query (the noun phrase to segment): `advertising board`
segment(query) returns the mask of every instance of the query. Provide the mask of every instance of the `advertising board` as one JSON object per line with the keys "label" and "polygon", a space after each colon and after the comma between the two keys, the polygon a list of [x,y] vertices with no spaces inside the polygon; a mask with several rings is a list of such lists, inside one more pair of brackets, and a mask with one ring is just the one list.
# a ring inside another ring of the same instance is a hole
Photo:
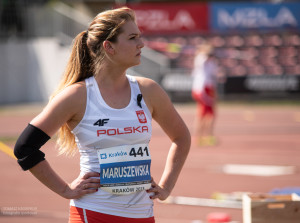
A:
{"label": "advertising board", "polygon": [[139,27],[144,34],[174,34],[193,33],[208,30],[208,8],[207,4],[199,3],[158,3],[154,4],[130,4],[127,6],[131,8],[136,12],[137,22]]}
{"label": "advertising board", "polygon": [[249,29],[265,30],[272,29],[294,28],[300,29],[300,3],[293,3],[272,4],[268,3],[214,3],[210,4],[210,26],[212,30],[217,31],[242,30]]}

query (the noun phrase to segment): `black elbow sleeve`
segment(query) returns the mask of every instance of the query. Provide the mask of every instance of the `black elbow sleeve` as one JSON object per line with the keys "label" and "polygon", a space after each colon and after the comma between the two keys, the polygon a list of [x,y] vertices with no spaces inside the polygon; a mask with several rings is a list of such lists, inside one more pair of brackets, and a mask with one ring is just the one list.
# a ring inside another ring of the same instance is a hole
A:
{"label": "black elbow sleeve", "polygon": [[45,160],[45,155],[40,149],[50,138],[47,134],[38,128],[30,124],[28,124],[28,125],[21,134],[18,139],[15,145],[14,150],[14,154],[18,160],[19,165],[21,166],[23,170],[27,170],[31,168],[40,162],[44,160]]}

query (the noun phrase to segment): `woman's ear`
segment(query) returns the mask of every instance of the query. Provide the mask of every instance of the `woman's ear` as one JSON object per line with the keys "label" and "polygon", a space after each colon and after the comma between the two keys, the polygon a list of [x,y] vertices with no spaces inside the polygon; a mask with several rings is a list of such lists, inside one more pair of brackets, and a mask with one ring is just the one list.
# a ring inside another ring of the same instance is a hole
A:
{"label": "woman's ear", "polygon": [[114,48],[113,47],[111,42],[107,40],[106,39],[103,43],[103,47],[106,53],[112,54],[112,56],[115,52]]}

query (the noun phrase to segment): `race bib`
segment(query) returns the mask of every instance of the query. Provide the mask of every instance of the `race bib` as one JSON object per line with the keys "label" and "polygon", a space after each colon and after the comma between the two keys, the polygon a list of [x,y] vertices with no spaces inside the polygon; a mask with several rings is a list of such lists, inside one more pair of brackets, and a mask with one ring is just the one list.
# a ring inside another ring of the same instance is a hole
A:
{"label": "race bib", "polygon": [[101,189],[108,192],[113,194],[124,195],[133,193],[149,189],[151,186],[151,172],[150,174],[151,160],[150,152],[147,144],[136,144],[134,145],[128,145],[113,147],[102,149],[97,149],[98,158],[100,166],[100,181]]}

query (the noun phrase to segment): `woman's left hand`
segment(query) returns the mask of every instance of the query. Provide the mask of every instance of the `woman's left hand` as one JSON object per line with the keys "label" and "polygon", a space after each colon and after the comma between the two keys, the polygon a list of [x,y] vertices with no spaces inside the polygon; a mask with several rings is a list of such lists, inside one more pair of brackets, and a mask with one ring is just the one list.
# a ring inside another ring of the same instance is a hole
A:
{"label": "woman's left hand", "polygon": [[153,179],[153,177],[151,183],[151,188],[147,190],[147,193],[151,194],[150,197],[150,199],[154,200],[154,199],[158,198],[159,200],[163,200],[167,199],[167,198],[170,194],[170,192],[166,189],[157,184]]}

